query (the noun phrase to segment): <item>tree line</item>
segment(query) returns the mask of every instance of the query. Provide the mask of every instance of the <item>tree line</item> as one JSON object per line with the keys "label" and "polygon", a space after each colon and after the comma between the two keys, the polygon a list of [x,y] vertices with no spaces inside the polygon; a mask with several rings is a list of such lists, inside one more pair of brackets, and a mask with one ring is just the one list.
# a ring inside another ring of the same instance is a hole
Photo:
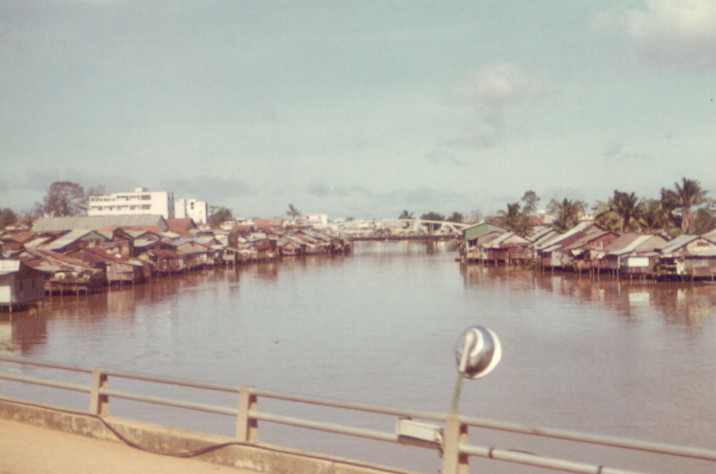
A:
{"label": "tree line", "polygon": [[[619,234],[630,232],[640,232],[653,233],[664,232],[673,237],[682,234],[701,234],[711,231],[716,225],[716,220],[710,207],[714,204],[714,200],[708,197],[708,191],[703,189],[698,180],[684,178],[679,182],[675,182],[672,188],[662,187],[659,198],[640,198],[633,192],[615,190],[612,195],[605,200],[596,202],[591,208],[594,222],[601,227]],[[533,191],[527,191],[520,202],[508,203],[506,211],[500,211],[489,220],[505,227],[519,235],[526,236],[531,234],[533,227],[531,217],[539,199]],[[561,200],[551,200],[545,211],[554,219],[549,225],[557,231],[563,232],[573,227],[586,215],[589,208],[584,201],[565,198]]]}
{"label": "tree line", "polygon": [[[715,202],[696,179],[683,178],[671,187],[662,189],[658,198],[640,198],[633,192],[616,190],[605,200],[596,202],[591,208],[582,200],[566,198],[550,201],[546,207],[546,213],[553,218],[549,225],[557,231],[563,232],[573,227],[591,210],[596,224],[619,234],[627,232],[664,232],[673,237],[683,233],[702,234],[716,228],[716,222],[712,208]],[[33,219],[41,216],[58,217],[85,215],[90,196],[106,194],[104,186],[95,186],[85,190],[80,184],[68,181],[52,182],[42,201],[36,202],[33,208],[19,216],[10,208],[0,208],[0,229],[15,224],[19,217]],[[535,223],[534,217],[541,199],[534,191],[529,190],[517,201],[506,204],[506,208],[483,218],[488,222],[503,226],[521,236],[529,236],[533,231]],[[458,211],[448,215],[433,211],[420,215],[421,220],[445,221],[462,223],[482,221],[483,216],[474,210],[468,218]],[[231,210],[220,206],[211,206],[208,220],[210,225],[215,227],[233,218]],[[294,220],[301,212],[291,203],[286,214]],[[404,209],[398,219],[415,219],[414,213]]]}
{"label": "tree line", "polygon": [[[703,188],[698,180],[685,178],[679,182],[675,182],[672,188],[662,187],[659,198],[640,198],[633,192],[616,190],[606,200],[598,201],[591,207],[582,200],[566,198],[560,200],[552,199],[546,207],[546,214],[552,218],[548,225],[559,232],[564,232],[574,227],[591,211],[595,223],[601,227],[619,234],[628,232],[665,233],[672,237],[682,234],[703,234],[716,228],[716,221],[712,207],[716,202],[707,196],[709,192]],[[437,212],[431,212],[421,215],[420,219],[462,222],[477,222],[481,220],[504,227],[520,236],[527,237],[531,235],[536,224],[535,215],[541,198],[532,190],[525,192],[519,201],[507,203],[505,210],[498,210],[496,214],[483,217],[479,212],[473,212],[470,220],[465,220],[462,214],[455,212],[449,218]],[[398,219],[414,219],[414,214],[404,209]]]}

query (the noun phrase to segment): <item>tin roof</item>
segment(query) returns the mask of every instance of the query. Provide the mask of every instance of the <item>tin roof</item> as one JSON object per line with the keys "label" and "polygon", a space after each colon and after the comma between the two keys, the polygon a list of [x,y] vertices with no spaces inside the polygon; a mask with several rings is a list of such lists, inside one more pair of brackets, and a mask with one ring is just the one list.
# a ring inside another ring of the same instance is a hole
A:
{"label": "tin roof", "polygon": [[668,255],[676,251],[692,242],[698,238],[698,236],[689,234],[683,234],[668,242],[661,250],[662,254]]}

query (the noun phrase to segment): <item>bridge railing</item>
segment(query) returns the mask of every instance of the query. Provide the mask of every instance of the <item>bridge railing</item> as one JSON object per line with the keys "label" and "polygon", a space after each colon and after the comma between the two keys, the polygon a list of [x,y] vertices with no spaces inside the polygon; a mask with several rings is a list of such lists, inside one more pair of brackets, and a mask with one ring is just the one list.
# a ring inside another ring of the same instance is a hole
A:
{"label": "bridge railing", "polygon": [[[232,417],[236,424],[235,441],[242,443],[259,443],[259,423],[271,423],[383,442],[410,445],[433,450],[440,453],[443,473],[468,473],[468,458],[477,457],[573,473],[627,474],[636,472],[565,459],[542,456],[526,452],[468,444],[469,428],[515,433],[539,437],[705,461],[716,462],[716,450],[680,446],[554,429],[542,428],[486,419],[468,417],[455,413],[450,414],[391,408],[268,391],[249,386],[218,385],[187,380],[130,373],[110,369],[86,368],[19,358],[0,356],[0,362],[23,366],[34,366],[85,374],[92,379],[85,385],[14,374],[0,369],[0,380],[89,394],[87,415],[103,417],[110,414],[110,399],[121,399]],[[259,408],[259,399],[272,399],[286,402],[395,417],[396,429],[391,432],[323,422],[268,412]],[[121,391],[110,389],[110,378],[118,378],[236,395],[236,406],[230,407]]]}

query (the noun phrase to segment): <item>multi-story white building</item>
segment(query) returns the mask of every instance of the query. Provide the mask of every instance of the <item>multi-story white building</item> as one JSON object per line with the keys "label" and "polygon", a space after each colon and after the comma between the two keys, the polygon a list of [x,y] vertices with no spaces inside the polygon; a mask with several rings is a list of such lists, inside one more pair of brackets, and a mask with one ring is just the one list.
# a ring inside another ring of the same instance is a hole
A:
{"label": "multi-story white building", "polygon": [[175,203],[175,218],[190,218],[198,225],[206,225],[208,220],[209,211],[209,207],[207,202],[194,199],[178,199]]}
{"label": "multi-story white building", "polygon": [[90,216],[125,215],[139,215],[144,214],[157,215],[161,215],[166,219],[171,219],[175,218],[175,205],[173,192],[150,192],[145,188],[139,187],[133,192],[93,196],[89,197],[89,202],[87,214]]}

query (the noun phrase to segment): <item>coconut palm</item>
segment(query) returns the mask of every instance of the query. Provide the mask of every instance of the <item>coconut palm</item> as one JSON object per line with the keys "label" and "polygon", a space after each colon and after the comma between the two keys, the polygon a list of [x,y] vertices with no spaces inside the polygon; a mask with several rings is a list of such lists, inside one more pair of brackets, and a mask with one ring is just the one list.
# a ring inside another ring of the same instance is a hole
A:
{"label": "coconut palm", "polygon": [[606,202],[598,202],[595,208],[595,222],[601,226],[621,234],[628,231],[639,231],[642,227],[642,218],[645,212],[643,203],[638,199],[634,193],[628,193],[615,190],[613,196]]}
{"label": "coconut palm", "polygon": [[554,220],[551,225],[553,229],[559,232],[564,232],[575,226],[583,215],[585,211],[585,203],[579,200],[572,200],[565,198],[561,202],[553,200],[548,204],[547,212],[554,216]]}
{"label": "coconut palm", "polygon": [[682,233],[687,233],[691,226],[693,214],[691,209],[709,201],[706,197],[707,191],[702,189],[699,181],[685,178],[682,178],[681,184],[676,182],[673,189],[662,188],[661,193],[662,203],[665,209],[669,210],[675,223],[680,223],[680,228]]}
{"label": "coconut palm", "polygon": [[530,222],[528,213],[524,212],[519,202],[512,203],[508,203],[506,211],[499,210],[497,222],[501,225],[518,235],[524,237],[532,233],[532,226]]}
{"label": "coconut palm", "polygon": [[293,220],[294,220],[301,215],[301,213],[293,204],[289,204],[289,208],[287,212],[287,215]]}
{"label": "coconut palm", "polygon": [[643,202],[643,213],[641,217],[642,227],[643,231],[653,233],[659,231],[664,230],[670,233],[675,228],[669,212],[663,205],[662,200],[656,199],[648,199]]}

